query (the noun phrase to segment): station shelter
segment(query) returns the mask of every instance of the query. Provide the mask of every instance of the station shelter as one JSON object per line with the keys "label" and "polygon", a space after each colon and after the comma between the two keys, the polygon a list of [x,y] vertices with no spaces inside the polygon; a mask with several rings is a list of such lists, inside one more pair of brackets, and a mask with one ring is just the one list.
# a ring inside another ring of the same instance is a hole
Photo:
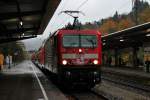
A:
{"label": "station shelter", "polygon": [[[150,23],[145,23],[147,24],[140,25],[127,29],[117,32],[111,34],[106,36],[102,36],[103,45],[102,58],[103,66],[107,66],[112,67],[110,66],[119,67],[127,67],[134,68],[145,69],[145,63],[147,60],[150,61],[150,37],[148,34],[150,33],[147,31],[150,27]],[[121,40],[123,41],[120,41]]]}
{"label": "station shelter", "polygon": [[122,66],[129,67],[144,67],[145,62],[146,60],[150,61],[150,43],[145,43],[147,44],[143,44],[143,46],[138,47],[135,49],[131,47],[118,49],[117,50],[115,49],[105,50],[104,49],[102,58],[103,60],[103,65],[110,66],[115,66],[122,67],[120,66],[124,67]]}

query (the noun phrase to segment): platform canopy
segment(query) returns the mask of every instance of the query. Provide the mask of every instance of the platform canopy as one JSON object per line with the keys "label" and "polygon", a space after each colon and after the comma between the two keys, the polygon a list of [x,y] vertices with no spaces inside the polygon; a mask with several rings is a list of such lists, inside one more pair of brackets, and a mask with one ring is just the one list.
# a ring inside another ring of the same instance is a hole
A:
{"label": "platform canopy", "polygon": [[19,40],[36,37],[38,35],[42,34],[44,31],[49,22],[49,21],[54,13],[59,4],[61,0],[0,0],[0,43],[14,41]]}
{"label": "platform canopy", "polygon": [[111,33],[107,35],[102,36],[103,46],[104,49],[112,49],[110,48],[114,49],[116,48],[119,49],[117,48],[132,47],[130,46],[135,47],[141,46],[144,44],[142,43],[150,42],[150,22],[149,22],[139,25],[129,28],[119,31],[112,33]]}

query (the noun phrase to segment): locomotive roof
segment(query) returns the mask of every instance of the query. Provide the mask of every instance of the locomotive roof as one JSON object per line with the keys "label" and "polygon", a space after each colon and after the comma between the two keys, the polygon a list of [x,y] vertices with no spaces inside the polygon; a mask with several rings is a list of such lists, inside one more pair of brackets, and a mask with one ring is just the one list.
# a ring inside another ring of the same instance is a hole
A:
{"label": "locomotive roof", "polygon": [[70,30],[66,29],[68,30],[65,29],[61,29],[57,31],[52,35],[51,36],[51,37],[56,36],[58,34],[62,34],[64,32],[68,33],[71,32],[76,33],[74,32],[83,33],[93,33],[93,34],[97,32],[100,34],[102,34],[97,30]]}

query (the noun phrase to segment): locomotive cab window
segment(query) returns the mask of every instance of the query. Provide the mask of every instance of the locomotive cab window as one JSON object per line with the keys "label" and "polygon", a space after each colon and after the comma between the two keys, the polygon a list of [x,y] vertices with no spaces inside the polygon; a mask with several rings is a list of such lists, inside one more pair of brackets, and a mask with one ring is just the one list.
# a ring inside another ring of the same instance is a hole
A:
{"label": "locomotive cab window", "polygon": [[81,35],[81,46],[84,47],[93,47],[91,48],[97,47],[97,39],[96,35]]}
{"label": "locomotive cab window", "polygon": [[66,47],[87,47],[92,48],[97,47],[97,39],[96,35],[64,35],[63,38],[63,46]]}
{"label": "locomotive cab window", "polygon": [[63,38],[63,46],[66,47],[79,47],[79,36],[77,35],[64,35]]}

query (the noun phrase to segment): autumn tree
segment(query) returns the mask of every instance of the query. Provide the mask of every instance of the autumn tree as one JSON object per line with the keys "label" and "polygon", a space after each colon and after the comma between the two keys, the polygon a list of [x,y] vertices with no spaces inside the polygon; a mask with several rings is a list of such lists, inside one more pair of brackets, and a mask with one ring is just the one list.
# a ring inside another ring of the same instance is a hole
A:
{"label": "autumn tree", "polygon": [[95,22],[92,23],[87,23],[81,26],[85,27],[82,29],[96,29],[96,27],[100,27],[98,28],[102,33],[102,35],[104,35],[117,31],[125,29],[131,27],[135,26],[136,24],[147,23],[145,22],[150,22],[150,6],[147,1],[135,0],[137,1],[133,3],[135,3],[133,7],[131,12],[127,14],[118,14],[117,10],[114,15],[114,16],[108,18],[102,19],[98,22],[96,22],[98,24],[95,24]]}
{"label": "autumn tree", "polygon": [[139,15],[139,19],[140,23],[143,23],[150,22],[150,7],[147,7],[146,9],[142,11]]}
{"label": "autumn tree", "polygon": [[100,30],[103,34],[101,35],[103,35],[117,31],[117,23],[111,19],[108,19],[104,24],[100,26]]}
{"label": "autumn tree", "polygon": [[117,28],[118,30],[122,30],[126,28],[132,27],[134,24],[134,22],[129,18],[125,18],[127,19],[123,19],[118,23]]}
{"label": "autumn tree", "polygon": [[[133,15],[131,17],[133,21],[137,24],[138,24],[142,23],[140,22],[141,20],[139,17],[140,13],[144,11],[146,9],[144,8],[149,8],[149,6],[148,2],[141,0],[143,1],[139,0],[135,0],[134,3],[134,5],[130,14],[131,15]],[[144,16],[145,16],[145,15],[144,14]]]}

